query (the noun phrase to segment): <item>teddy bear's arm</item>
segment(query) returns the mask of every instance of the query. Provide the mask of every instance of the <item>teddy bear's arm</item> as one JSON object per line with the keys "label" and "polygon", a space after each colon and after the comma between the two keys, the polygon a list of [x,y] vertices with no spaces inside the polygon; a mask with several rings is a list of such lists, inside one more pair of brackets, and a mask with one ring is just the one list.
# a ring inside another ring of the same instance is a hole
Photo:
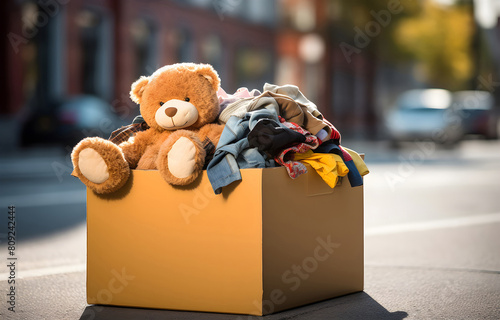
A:
{"label": "teddy bear's arm", "polygon": [[203,142],[208,138],[213,145],[216,146],[222,133],[224,126],[224,125],[217,124],[211,123],[213,124],[207,124],[201,128],[199,130],[197,136],[198,134],[199,140]]}
{"label": "teddy bear's arm", "polygon": [[131,169],[135,169],[137,167],[138,163],[145,151],[147,146],[146,132],[139,132],[134,138],[128,141],[121,144],[120,145],[126,160],[128,162]]}

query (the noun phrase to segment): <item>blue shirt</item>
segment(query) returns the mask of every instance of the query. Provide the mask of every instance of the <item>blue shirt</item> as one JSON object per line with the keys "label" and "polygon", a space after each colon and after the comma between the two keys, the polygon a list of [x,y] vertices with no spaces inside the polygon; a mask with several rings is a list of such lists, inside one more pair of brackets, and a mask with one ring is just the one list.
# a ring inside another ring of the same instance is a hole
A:
{"label": "blue shirt", "polygon": [[259,168],[272,167],[276,166],[275,161],[259,151],[257,147],[250,147],[247,137],[250,132],[259,120],[265,118],[274,120],[280,124],[276,111],[268,109],[261,109],[244,114],[246,115],[242,119],[232,115],[227,122],[220,138],[213,157],[207,167],[207,174],[215,194],[220,194],[223,187],[228,185],[233,182],[241,180],[240,168]]}

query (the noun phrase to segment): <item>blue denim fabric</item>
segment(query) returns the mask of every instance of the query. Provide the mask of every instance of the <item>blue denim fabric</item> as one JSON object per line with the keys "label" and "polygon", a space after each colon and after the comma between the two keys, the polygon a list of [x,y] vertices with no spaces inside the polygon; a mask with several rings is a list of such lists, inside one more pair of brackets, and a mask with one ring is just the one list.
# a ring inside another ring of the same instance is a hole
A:
{"label": "blue denim fabric", "polygon": [[207,167],[207,174],[215,194],[220,194],[223,187],[235,181],[241,180],[240,168],[255,168],[274,167],[275,163],[273,159],[269,159],[265,154],[261,154],[256,147],[250,148],[247,137],[249,133],[254,127],[258,120],[265,118],[274,120],[279,123],[278,115],[274,110],[264,109],[259,110],[247,113],[242,119],[232,116],[227,122],[220,138],[213,157]]}
{"label": "blue denim fabric", "polygon": [[[357,168],[352,160],[348,161],[343,160],[345,164],[349,170],[348,174],[348,178],[351,185],[351,187],[355,187],[363,185],[363,180]],[[332,141],[326,141],[317,148],[313,150],[313,152],[320,153],[333,153],[339,155],[343,158],[342,151],[339,146]]]}

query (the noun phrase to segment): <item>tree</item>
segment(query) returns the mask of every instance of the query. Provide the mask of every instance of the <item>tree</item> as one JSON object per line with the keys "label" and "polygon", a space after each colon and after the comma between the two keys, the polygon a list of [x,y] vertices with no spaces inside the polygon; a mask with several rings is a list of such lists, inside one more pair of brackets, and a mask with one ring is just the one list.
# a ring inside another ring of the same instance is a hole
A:
{"label": "tree", "polygon": [[418,14],[400,20],[394,30],[394,41],[403,53],[417,61],[417,75],[430,86],[456,90],[467,88],[473,70],[472,57],[472,48],[471,44],[474,28],[474,24],[470,5],[466,4],[446,6],[439,5],[434,1],[426,0],[421,3],[422,9]]}

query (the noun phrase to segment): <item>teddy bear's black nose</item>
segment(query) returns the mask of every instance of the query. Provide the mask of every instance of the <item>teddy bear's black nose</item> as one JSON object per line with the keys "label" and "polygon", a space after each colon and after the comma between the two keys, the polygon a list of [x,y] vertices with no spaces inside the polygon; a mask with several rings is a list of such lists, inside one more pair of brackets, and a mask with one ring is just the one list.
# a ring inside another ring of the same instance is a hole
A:
{"label": "teddy bear's black nose", "polygon": [[165,114],[169,117],[174,117],[177,112],[177,108],[173,107],[170,107],[165,109]]}

